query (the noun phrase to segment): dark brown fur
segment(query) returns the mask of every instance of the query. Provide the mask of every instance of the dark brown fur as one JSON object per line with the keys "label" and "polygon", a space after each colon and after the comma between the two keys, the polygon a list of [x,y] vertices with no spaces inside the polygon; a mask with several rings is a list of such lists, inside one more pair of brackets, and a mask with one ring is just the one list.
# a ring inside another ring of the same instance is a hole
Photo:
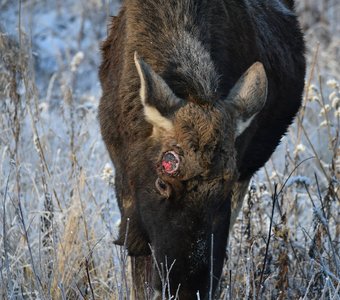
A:
{"label": "dark brown fur", "polygon": [[[117,198],[122,217],[118,244],[123,244],[128,224],[127,247],[130,255],[135,257],[135,282],[137,298],[144,299],[144,281],[149,280],[152,289],[160,291],[163,287],[154,267],[150,278],[145,275],[145,260],[150,254],[150,245],[153,250],[158,263],[175,263],[170,274],[170,288],[173,295],[180,284],[179,294],[182,299],[195,299],[198,290],[202,299],[207,298],[210,287],[209,274],[212,267],[209,254],[213,251],[213,292],[218,282],[223,263],[229,228],[239,208],[250,177],[269,159],[296,113],[300,105],[305,73],[304,46],[298,23],[292,11],[293,1],[191,0],[125,0],[118,16],[113,18],[108,37],[102,46],[103,60],[99,72],[103,93],[99,108],[99,117],[102,135],[116,170],[116,184]],[[173,176],[166,175],[160,166],[164,152],[175,151],[180,157],[180,170]],[[147,107],[156,108],[164,120],[172,124],[171,129],[163,127],[148,117]],[[254,117],[248,127],[236,138],[237,123],[250,117],[249,109],[254,103]],[[251,65],[255,66],[250,73],[261,74],[261,66],[253,65],[257,60],[263,64],[266,76],[259,75],[259,79],[239,78]],[[146,103],[142,101],[141,76],[137,71],[138,64],[146,79]],[[265,106],[243,99],[244,94],[254,99],[266,94]],[[236,87],[248,81],[254,80],[253,87],[242,92]],[[160,179],[166,187],[163,193],[154,183]],[[142,58],[134,58],[136,50]]]}

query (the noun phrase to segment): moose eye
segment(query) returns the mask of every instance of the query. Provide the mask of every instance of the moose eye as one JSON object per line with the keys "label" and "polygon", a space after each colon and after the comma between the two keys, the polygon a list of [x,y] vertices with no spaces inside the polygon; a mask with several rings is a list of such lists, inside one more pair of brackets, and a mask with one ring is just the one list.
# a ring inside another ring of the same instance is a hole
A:
{"label": "moose eye", "polygon": [[173,175],[177,172],[179,168],[180,162],[179,156],[173,151],[169,151],[164,153],[161,164],[163,172],[167,174],[168,175]]}
{"label": "moose eye", "polygon": [[156,179],[155,185],[160,194],[165,197],[168,198],[170,197],[171,189],[170,185],[164,182],[162,179],[158,178]]}

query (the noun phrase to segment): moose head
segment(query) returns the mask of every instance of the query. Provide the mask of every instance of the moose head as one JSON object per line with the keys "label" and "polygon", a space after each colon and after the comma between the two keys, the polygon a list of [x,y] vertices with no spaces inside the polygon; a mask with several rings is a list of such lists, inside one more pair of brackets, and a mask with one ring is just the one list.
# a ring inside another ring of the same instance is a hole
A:
{"label": "moose head", "polygon": [[[135,52],[134,59],[140,82],[140,98],[145,120],[153,127],[149,138],[145,143],[150,146],[143,148],[144,153],[140,153],[138,171],[139,175],[135,185],[136,204],[141,225],[145,231],[150,243],[157,264],[172,266],[169,272],[169,284],[173,295],[179,286],[181,298],[186,299],[194,298],[198,291],[202,299],[207,295],[209,290],[214,291],[222,270],[228,236],[231,210],[231,194],[233,186],[238,179],[235,143],[238,136],[244,131],[266,103],[267,91],[267,79],[263,65],[259,62],[254,63],[238,80],[226,98],[202,103],[179,98],[159,74]],[[157,271],[153,272],[152,285],[156,291],[162,289],[160,277]]]}

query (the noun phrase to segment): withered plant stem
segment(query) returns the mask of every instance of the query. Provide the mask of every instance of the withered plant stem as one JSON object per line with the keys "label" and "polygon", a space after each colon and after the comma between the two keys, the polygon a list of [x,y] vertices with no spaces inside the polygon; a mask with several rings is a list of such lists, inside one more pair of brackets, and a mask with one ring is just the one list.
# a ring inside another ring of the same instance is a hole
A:
{"label": "withered plant stem", "polygon": [[277,190],[277,184],[275,184],[274,187],[274,194],[272,195],[272,199],[273,203],[272,204],[272,208],[270,220],[270,224],[268,232],[268,236],[267,238],[265,254],[263,262],[263,264],[261,272],[260,279],[257,289],[256,296],[257,294],[256,298],[259,299],[260,293],[262,291],[263,287],[263,278],[265,270],[268,254],[270,241],[271,237],[272,226],[273,222],[275,207],[279,193],[278,195]]}

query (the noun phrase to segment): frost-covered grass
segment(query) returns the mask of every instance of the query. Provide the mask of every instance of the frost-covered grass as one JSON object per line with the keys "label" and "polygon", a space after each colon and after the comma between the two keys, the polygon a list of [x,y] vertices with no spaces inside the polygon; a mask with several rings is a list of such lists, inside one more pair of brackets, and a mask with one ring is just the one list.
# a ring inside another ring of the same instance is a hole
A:
{"label": "frost-covered grass", "polygon": [[[99,132],[96,113],[100,92],[97,70],[100,59],[98,45],[105,36],[107,15],[116,13],[119,4],[115,1],[94,0],[88,1],[4,1],[0,2],[0,265],[0,299],[125,299],[132,295],[125,250],[113,245],[119,216],[114,193],[114,173]],[[340,299],[340,214],[339,189],[340,167],[339,148],[340,110],[340,4],[335,1],[313,1],[299,1],[298,10],[306,34],[308,66],[303,105],[298,117],[280,146],[265,167],[254,177],[244,204],[244,208],[232,233],[227,251],[229,259],[225,267],[217,299]]]}

